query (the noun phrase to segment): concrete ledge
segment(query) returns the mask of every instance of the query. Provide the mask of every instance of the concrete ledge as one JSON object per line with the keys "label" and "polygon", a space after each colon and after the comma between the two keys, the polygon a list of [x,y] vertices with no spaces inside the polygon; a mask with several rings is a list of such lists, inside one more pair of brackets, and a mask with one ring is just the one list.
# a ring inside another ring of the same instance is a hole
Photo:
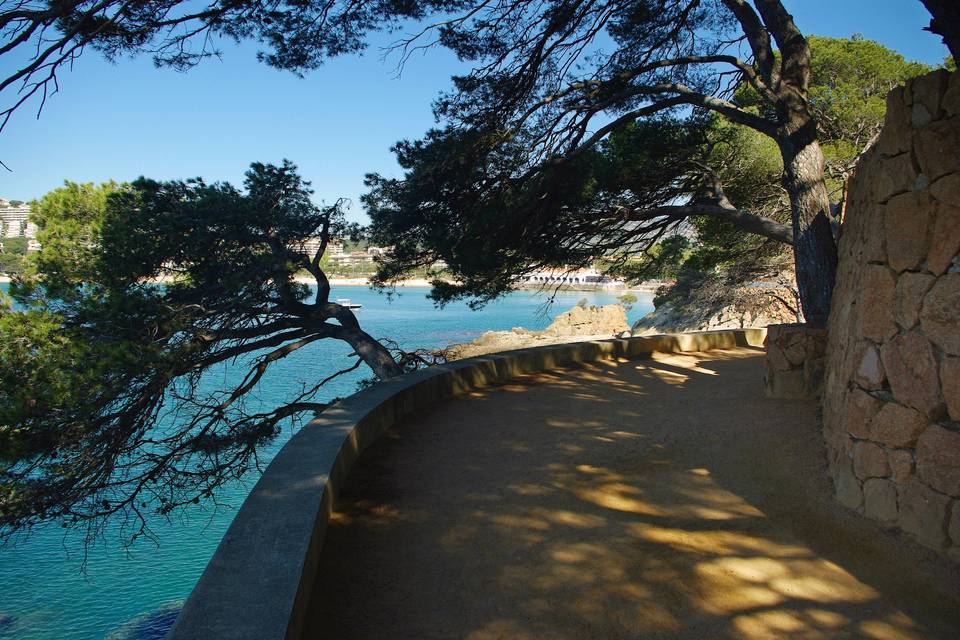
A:
{"label": "concrete ledge", "polygon": [[656,352],[683,352],[763,345],[766,329],[744,329],[560,344],[493,354],[434,367],[376,384],[341,401],[297,432],[273,459],[244,502],[182,610],[168,638],[175,640],[245,639],[258,640],[300,639],[328,520],[340,489],[359,455],[397,420],[412,412],[460,394],[522,375],[576,363],[619,358],[645,358]]}

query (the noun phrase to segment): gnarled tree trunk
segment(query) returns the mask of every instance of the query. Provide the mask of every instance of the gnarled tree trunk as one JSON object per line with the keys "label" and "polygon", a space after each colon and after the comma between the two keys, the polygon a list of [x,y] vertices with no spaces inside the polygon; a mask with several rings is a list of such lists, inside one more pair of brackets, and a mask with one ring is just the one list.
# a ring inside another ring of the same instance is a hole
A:
{"label": "gnarled tree trunk", "polygon": [[370,368],[379,379],[386,379],[399,375],[405,372],[392,355],[380,342],[361,329],[355,315],[346,307],[333,303],[329,303],[324,306],[325,315],[336,319],[341,325],[335,329],[334,337],[344,341],[351,345],[357,354]]}
{"label": "gnarled tree trunk", "polygon": [[374,372],[379,379],[387,379],[402,374],[403,370],[397,363],[388,350],[378,341],[364,331],[358,328],[344,328],[338,336],[352,346],[357,354]]}
{"label": "gnarled tree trunk", "polygon": [[804,316],[808,325],[815,327],[825,327],[828,318],[838,259],[837,250],[829,219],[830,201],[824,178],[824,156],[815,136],[815,123],[808,119],[778,140],[784,164],[783,185],[789,195],[792,213],[793,243],[797,284]]}

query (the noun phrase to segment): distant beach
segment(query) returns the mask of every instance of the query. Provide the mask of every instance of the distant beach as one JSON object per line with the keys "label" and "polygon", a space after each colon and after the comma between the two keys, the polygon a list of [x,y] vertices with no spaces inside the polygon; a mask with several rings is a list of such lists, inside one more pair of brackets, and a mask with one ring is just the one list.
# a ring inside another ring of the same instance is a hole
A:
{"label": "distant beach", "polygon": [[[329,278],[330,286],[360,286],[365,287],[370,285],[369,279],[365,277],[347,278],[335,278]],[[420,278],[412,278],[392,283],[393,286],[402,287],[430,287],[432,281]],[[302,283],[315,284],[315,281],[312,276],[296,276],[295,280]]]}
{"label": "distant beach", "polygon": [[[655,293],[662,283],[658,282],[652,282],[625,286],[621,288],[608,289],[585,287],[580,288],[575,286],[563,285],[559,290],[569,292],[576,291],[614,294],[630,292]],[[335,286],[370,286],[370,280],[365,277],[357,277],[355,278],[330,278],[330,285]],[[412,278],[396,282],[391,284],[398,287],[431,287],[433,281],[421,278]],[[534,291],[552,288],[548,285],[537,285],[523,284],[517,286],[517,290],[527,290]],[[314,283],[312,276],[298,276],[294,279],[299,282]]]}
{"label": "distant beach", "polygon": [[[563,286],[564,291],[588,291],[614,293],[635,291],[633,292],[655,293],[660,283],[641,283],[636,285],[629,285],[623,288],[607,290],[597,289],[575,289]],[[370,285],[369,279],[365,277],[345,278],[335,278],[329,278],[331,286],[349,286],[366,287]],[[423,278],[412,278],[392,283],[394,287],[431,287],[431,281]],[[310,284],[316,283],[312,276],[296,276],[295,281]],[[172,278],[168,276],[162,276],[151,280],[157,283],[169,282]],[[10,284],[11,280],[10,276],[0,275],[0,283]],[[536,287],[525,286],[520,289],[536,289]]]}

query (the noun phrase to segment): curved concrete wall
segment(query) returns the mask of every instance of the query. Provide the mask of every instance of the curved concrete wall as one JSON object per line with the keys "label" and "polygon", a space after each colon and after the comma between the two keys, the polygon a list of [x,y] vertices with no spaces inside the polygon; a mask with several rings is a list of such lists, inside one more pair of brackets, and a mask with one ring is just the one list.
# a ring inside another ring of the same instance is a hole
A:
{"label": "curved concrete wall", "polygon": [[327,523],[339,490],[360,453],[400,418],[414,411],[465,392],[522,375],[569,364],[617,358],[647,358],[654,352],[680,352],[763,345],[765,329],[747,329],[573,343],[512,351],[454,362],[385,381],[345,399],[302,428],[278,453],[246,499],[183,608],[168,638],[179,640],[241,639],[266,640],[301,637],[306,605],[310,597]]}

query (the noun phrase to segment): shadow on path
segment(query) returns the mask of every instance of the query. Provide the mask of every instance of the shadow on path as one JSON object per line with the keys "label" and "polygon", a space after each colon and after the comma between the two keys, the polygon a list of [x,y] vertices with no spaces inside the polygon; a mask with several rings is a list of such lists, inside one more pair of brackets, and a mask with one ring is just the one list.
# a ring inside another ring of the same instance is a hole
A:
{"label": "shadow on path", "polygon": [[814,403],[774,401],[762,397],[760,352],[752,348],[699,354],[663,355],[654,360],[609,362],[529,377],[458,399],[407,419],[364,454],[347,485],[325,542],[307,637],[352,638],[465,638],[469,640],[547,638],[899,638],[960,637],[960,602],[957,575],[915,544],[897,538],[835,505],[830,498]]}

